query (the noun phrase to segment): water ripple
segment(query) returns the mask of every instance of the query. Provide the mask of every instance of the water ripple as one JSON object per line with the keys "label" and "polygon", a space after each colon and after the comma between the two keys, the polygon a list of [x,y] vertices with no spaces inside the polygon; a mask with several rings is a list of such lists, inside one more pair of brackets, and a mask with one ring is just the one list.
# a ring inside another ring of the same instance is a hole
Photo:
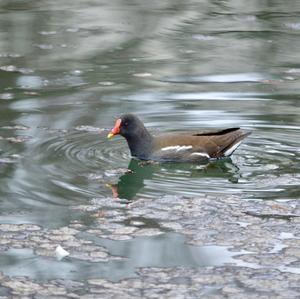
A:
{"label": "water ripple", "polygon": [[269,80],[274,80],[275,78],[276,77],[269,75],[271,74],[253,73],[238,73],[236,74],[221,74],[197,76],[189,76],[191,75],[172,77],[168,77],[162,80],[163,82],[186,83],[247,83],[266,82]]}
{"label": "water ripple", "polygon": [[109,146],[109,142],[106,137],[107,131],[98,128],[93,128],[86,126],[79,127],[76,127],[76,131],[68,131],[61,135],[58,134],[45,140],[37,146],[41,151],[41,158],[45,161],[49,159],[55,159],[55,165],[59,161],[65,161],[59,166],[64,166],[66,172],[71,172],[77,169],[88,170],[94,170],[101,169],[115,165],[123,164],[129,159],[129,155],[126,150],[125,145],[121,146]]}
{"label": "water ripple", "polygon": [[[259,131],[253,130],[252,134],[235,153],[232,158],[203,164],[165,163],[167,164],[141,162],[131,159],[126,142],[123,138],[118,137],[109,142],[106,137],[108,130],[87,126],[79,126],[72,130],[46,130],[41,139],[32,142],[33,150],[29,153],[35,157],[34,163],[27,163],[27,167],[34,167],[36,175],[40,174],[40,185],[36,181],[28,182],[23,187],[28,190],[28,185],[35,194],[41,193],[37,185],[46,186],[45,179],[49,177],[50,183],[60,189],[77,194],[79,198],[95,196],[127,198],[131,200],[138,196],[154,198],[168,194],[173,194],[183,196],[199,196],[199,194],[238,194],[246,198],[273,198],[281,194],[285,197],[293,193],[298,177],[291,178],[292,174],[297,172],[300,152],[294,149],[299,148],[299,141],[289,140],[289,129],[283,129],[279,127],[270,132],[268,126],[264,127],[262,123]],[[155,123],[158,127],[163,126],[162,122]]]}

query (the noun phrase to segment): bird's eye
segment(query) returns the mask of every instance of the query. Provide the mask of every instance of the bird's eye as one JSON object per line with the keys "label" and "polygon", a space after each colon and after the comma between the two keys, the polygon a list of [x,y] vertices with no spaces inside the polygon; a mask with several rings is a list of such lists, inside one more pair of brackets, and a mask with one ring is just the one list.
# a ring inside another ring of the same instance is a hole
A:
{"label": "bird's eye", "polygon": [[126,122],[125,121],[124,126],[128,126],[128,122]]}

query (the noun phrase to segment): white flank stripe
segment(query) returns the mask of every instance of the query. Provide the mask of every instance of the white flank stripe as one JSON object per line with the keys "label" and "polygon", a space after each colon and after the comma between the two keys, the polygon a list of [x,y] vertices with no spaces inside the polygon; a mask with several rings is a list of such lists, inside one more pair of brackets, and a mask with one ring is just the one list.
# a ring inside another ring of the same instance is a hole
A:
{"label": "white flank stripe", "polygon": [[243,141],[240,141],[238,142],[228,149],[226,151],[224,154],[224,156],[230,156],[237,148],[241,143]]}
{"label": "white flank stripe", "polygon": [[165,151],[170,151],[172,150],[177,152],[179,151],[191,149],[193,146],[190,145],[186,146],[182,146],[176,145],[178,146],[171,146],[165,147],[160,150]]}
{"label": "white flank stripe", "polygon": [[207,153],[199,152],[195,152],[190,155],[192,156],[200,156],[208,158],[210,158],[210,157]]}

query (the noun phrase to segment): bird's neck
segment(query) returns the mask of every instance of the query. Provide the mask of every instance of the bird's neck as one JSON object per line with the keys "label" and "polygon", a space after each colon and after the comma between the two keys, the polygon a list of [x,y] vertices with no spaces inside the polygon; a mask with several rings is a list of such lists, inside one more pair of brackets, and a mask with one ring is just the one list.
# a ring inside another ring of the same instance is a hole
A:
{"label": "bird's neck", "polygon": [[134,134],[130,136],[126,137],[127,142],[132,156],[136,157],[140,159],[145,159],[149,158],[153,148],[153,136],[148,132],[146,128],[143,127],[143,128]]}

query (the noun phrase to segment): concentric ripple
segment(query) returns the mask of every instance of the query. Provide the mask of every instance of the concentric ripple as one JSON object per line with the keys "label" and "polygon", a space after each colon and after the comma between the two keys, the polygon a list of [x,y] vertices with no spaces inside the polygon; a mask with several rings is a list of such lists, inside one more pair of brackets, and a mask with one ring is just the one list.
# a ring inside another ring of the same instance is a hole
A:
{"label": "concentric ripple", "polygon": [[[19,189],[28,190],[41,201],[49,202],[49,193],[53,196],[52,202],[62,204],[68,204],[68,200],[76,200],[81,201],[85,198],[90,199],[94,197],[117,197],[132,200],[141,197],[155,198],[170,194],[181,196],[196,196],[208,194],[220,195],[225,193],[250,198],[272,199],[277,198],[283,199],[296,196],[299,179],[299,174],[300,146],[299,141],[291,138],[299,128],[288,128],[275,127],[271,129],[262,125],[253,129],[252,133],[237,150],[231,158],[203,164],[167,163],[151,163],[132,160],[125,139],[118,137],[110,141],[106,138],[107,130],[80,129],[64,130],[44,130],[35,141],[31,141],[31,150],[23,160],[24,171],[28,173],[35,173],[35,178],[28,177],[21,179]],[[57,201],[56,194],[63,192],[65,201]],[[34,160],[27,158],[34,156]]]}
{"label": "concentric ripple", "polygon": [[53,133],[53,136],[43,140],[40,143],[36,144],[37,155],[39,155],[42,160],[49,164],[49,160],[58,166],[61,172],[62,171],[71,173],[80,169],[83,171],[93,171],[114,165],[126,165],[126,161],[129,159],[129,155],[124,144],[119,143],[117,146],[109,146],[109,142],[106,137],[107,133],[106,131],[99,132],[90,132],[73,130],[71,131],[61,132],[57,134]]}
{"label": "concentric ripple", "polygon": [[[22,166],[18,170],[17,176],[11,188],[23,195],[21,199],[31,206],[46,206],[50,204],[59,205],[68,205],[98,196],[102,196],[110,194],[110,189],[106,187],[108,175],[105,173],[110,171],[110,176],[118,177],[119,173],[111,170],[122,168],[126,168],[130,159],[126,145],[117,140],[113,142],[113,147],[106,137],[107,133],[105,130],[91,131],[85,131],[76,129],[68,130],[55,130],[41,129],[37,137],[28,143],[28,149],[21,162]],[[93,176],[98,179],[88,179]]]}

